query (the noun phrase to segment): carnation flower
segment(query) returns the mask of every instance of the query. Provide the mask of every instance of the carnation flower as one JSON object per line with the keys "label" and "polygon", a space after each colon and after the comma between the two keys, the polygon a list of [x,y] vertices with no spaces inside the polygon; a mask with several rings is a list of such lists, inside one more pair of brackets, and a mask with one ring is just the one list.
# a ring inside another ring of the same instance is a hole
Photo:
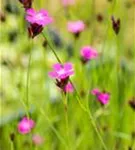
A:
{"label": "carnation flower", "polygon": [[35,145],[41,145],[44,141],[43,136],[42,138],[39,134],[35,134],[32,136],[32,140]]}
{"label": "carnation flower", "polygon": [[82,62],[86,63],[88,61],[94,59],[98,57],[98,52],[96,50],[89,46],[85,46],[83,47],[82,47],[80,52],[81,56],[81,58]]}
{"label": "carnation flower", "polygon": [[27,8],[26,15],[26,19],[30,24],[28,28],[29,33],[30,37],[34,38],[35,36],[42,32],[44,26],[48,25],[48,24],[52,23],[53,20],[52,17],[50,17],[47,11],[42,9],[40,11],[36,11],[32,8],[28,9]]}
{"label": "carnation flower", "polygon": [[24,134],[26,134],[32,131],[30,130],[35,126],[35,122],[33,120],[26,117],[25,117],[19,122],[18,127],[18,129],[19,133]]}
{"label": "carnation flower", "polygon": [[41,10],[36,12],[33,8],[31,8],[27,10],[26,13],[26,19],[29,23],[33,24],[37,23],[36,24],[40,25],[45,26],[51,23],[52,23],[53,20],[52,17],[50,17],[47,11],[42,9]]}
{"label": "carnation flower", "polygon": [[75,34],[76,37],[78,37],[81,32],[85,29],[85,25],[83,21],[79,20],[77,21],[69,21],[68,24],[68,31],[74,34]]}
{"label": "carnation flower", "polygon": [[105,92],[103,92],[98,94],[97,93],[97,97],[101,104],[105,105],[109,102],[110,98],[110,94]]}
{"label": "carnation flower", "polygon": [[93,91],[92,89],[91,94],[96,96],[97,100],[103,105],[109,104],[108,103],[110,99],[110,94],[109,93],[104,91],[102,92],[97,88],[93,89]]}
{"label": "carnation flower", "polygon": [[63,5],[63,6],[67,6],[75,4],[75,0],[61,0]]}
{"label": "carnation flower", "polygon": [[67,93],[71,93],[75,90],[74,89],[73,85],[69,82],[70,83],[66,83],[68,84],[64,87],[64,91]]}
{"label": "carnation flower", "polygon": [[53,71],[49,72],[49,76],[52,78],[56,79],[56,85],[64,91],[65,91],[65,87],[67,84],[69,80],[69,77],[74,74],[74,70],[72,64],[73,63],[69,63],[70,62],[63,64],[63,65],[59,63],[53,65]]}
{"label": "carnation flower", "polygon": [[54,63],[53,68],[54,70],[51,72],[49,72],[49,76],[52,78],[60,79],[64,79],[70,76],[71,75],[75,74],[74,73],[73,67],[71,63],[66,63],[63,65],[59,63],[55,64]]}

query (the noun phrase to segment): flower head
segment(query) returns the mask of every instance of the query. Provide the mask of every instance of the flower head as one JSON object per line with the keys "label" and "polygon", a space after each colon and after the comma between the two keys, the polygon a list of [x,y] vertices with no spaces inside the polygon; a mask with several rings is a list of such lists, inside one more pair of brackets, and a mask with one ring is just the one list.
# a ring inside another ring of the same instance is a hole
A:
{"label": "flower head", "polygon": [[37,12],[32,8],[31,8],[27,10],[26,13],[26,20],[31,24],[37,24],[43,26],[45,26],[51,23],[52,23],[53,20],[52,17],[50,17],[47,11],[42,9],[41,10]]}
{"label": "flower head", "polygon": [[96,95],[100,93],[100,90],[97,88],[96,88],[92,90],[91,93],[92,95]]}
{"label": "flower head", "polygon": [[85,25],[83,21],[79,20],[77,21],[69,21],[68,24],[68,31],[75,34],[76,35],[77,35],[85,29]]}
{"label": "flower head", "polygon": [[80,52],[82,59],[82,61],[87,62],[89,60],[94,59],[98,57],[98,52],[96,50],[89,46],[86,46],[82,47],[82,48]]}
{"label": "flower head", "polygon": [[53,71],[49,72],[49,76],[52,78],[56,79],[56,85],[65,92],[65,88],[68,83],[69,79],[70,76],[74,74],[74,70],[72,64],[73,63],[69,63],[70,62],[63,64],[63,65],[59,63],[53,65]]}
{"label": "flower head", "polygon": [[108,103],[110,99],[110,94],[109,93],[104,91],[102,92],[97,88],[93,89],[93,91],[92,89],[91,94],[96,96],[97,100],[103,105],[109,104]]}
{"label": "flower head", "polygon": [[49,72],[49,76],[52,78],[60,79],[64,79],[74,74],[74,72],[73,67],[71,63],[66,63],[63,65],[59,63],[55,64],[54,63],[53,68],[54,70],[51,72]]}
{"label": "flower head", "polygon": [[19,122],[18,127],[18,129],[19,133],[24,134],[25,134],[29,133],[34,126],[35,126],[35,122],[33,120],[26,117],[25,117]]}
{"label": "flower head", "polygon": [[97,96],[97,97],[101,104],[105,105],[109,102],[110,98],[110,94],[105,92],[101,92],[103,93],[99,93]]}
{"label": "flower head", "polygon": [[36,134],[32,136],[32,140],[35,145],[41,145],[42,144],[44,140],[43,137],[42,137],[38,134]]}
{"label": "flower head", "polygon": [[75,0],[61,0],[63,5],[63,6],[67,6],[72,5],[75,3]]}
{"label": "flower head", "polygon": [[64,86],[64,91],[67,93],[72,93],[74,91],[74,87],[73,86],[69,81],[65,87]]}

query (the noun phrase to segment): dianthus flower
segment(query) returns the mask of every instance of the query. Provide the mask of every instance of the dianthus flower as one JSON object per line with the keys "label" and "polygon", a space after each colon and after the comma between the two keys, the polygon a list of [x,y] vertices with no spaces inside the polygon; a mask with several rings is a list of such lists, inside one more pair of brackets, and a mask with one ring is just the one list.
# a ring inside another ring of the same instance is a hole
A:
{"label": "dianthus flower", "polygon": [[64,90],[64,89],[67,84],[69,80],[69,77],[74,74],[74,70],[72,64],[73,63],[69,63],[70,62],[63,64],[63,65],[59,63],[53,65],[53,71],[51,72],[49,72],[49,76],[52,78],[56,79],[56,85],[63,90]]}
{"label": "dianthus flower", "polygon": [[39,145],[43,144],[44,141],[43,136],[42,138],[39,134],[35,134],[32,136],[32,140],[35,145]]}
{"label": "dianthus flower", "polygon": [[19,133],[24,134],[26,134],[32,131],[31,130],[33,127],[34,129],[35,123],[33,120],[26,117],[24,117],[18,124],[18,129]]}
{"label": "dianthus flower", "polygon": [[74,87],[73,86],[69,81],[65,87],[64,86],[64,91],[67,93],[72,93],[74,91]]}
{"label": "dianthus flower", "polygon": [[102,92],[97,88],[96,88],[92,90],[91,93],[91,94],[96,96],[98,101],[103,105],[109,104],[108,103],[110,99],[110,94],[109,93],[104,91]]}
{"label": "dianthus flower", "polygon": [[75,4],[75,0],[61,0],[64,7],[65,6],[66,7],[67,6]]}
{"label": "dianthus flower", "polygon": [[94,59],[98,57],[98,52],[96,50],[89,46],[85,46],[83,47],[82,47],[80,52],[81,56],[81,59],[83,63],[85,63],[90,60]]}
{"label": "dianthus flower", "polygon": [[110,99],[110,94],[106,92],[102,92],[98,94],[97,97],[100,103],[104,105],[108,104],[108,103]]}
{"label": "dianthus flower", "polygon": [[85,29],[85,25],[83,21],[79,20],[77,21],[69,21],[68,24],[68,31],[72,33],[77,37],[79,36],[81,32]]}
{"label": "dianthus flower", "polygon": [[28,9],[27,8],[26,15],[26,19],[30,24],[29,28],[28,28],[30,36],[31,37],[33,38],[41,32],[42,32],[44,26],[48,25],[48,24],[52,23],[53,20],[52,17],[50,17],[47,11],[42,9],[40,11],[36,11],[32,8]]}

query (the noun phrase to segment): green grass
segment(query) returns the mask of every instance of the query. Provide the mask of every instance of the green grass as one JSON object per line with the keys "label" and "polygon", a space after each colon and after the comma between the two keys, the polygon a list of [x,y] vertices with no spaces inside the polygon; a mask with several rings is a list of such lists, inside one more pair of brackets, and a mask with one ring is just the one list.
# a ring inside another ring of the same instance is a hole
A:
{"label": "green grass", "polygon": [[[135,111],[129,106],[128,102],[135,94],[135,8],[135,4],[129,0],[116,0],[112,2],[104,1],[80,0],[77,4],[68,9],[69,19],[65,15],[64,10],[60,4],[56,2],[44,0],[34,1],[34,7],[38,9],[43,8],[47,9],[54,16],[55,22],[47,27],[43,31],[49,42],[62,62],[70,61],[74,64],[75,74],[71,79],[76,89],[73,94],[68,94],[66,98],[56,86],[54,81],[48,77],[48,73],[51,69],[53,64],[58,61],[49,46],[43,47],[44,38],[41,34],[32,40],[28,38],[26,24],[24,18],[24,10],[19,2],[6,1],[2,3],[2,11],[4,11],[6,16],[6,22],[1,22],[0,28],[1,32],[0,37],[1,42],[0,46],[1,54],[1,91],[0,96],[1,100],[0,125],[0,150],[84,150],[101,150],[106,148],[108,150],[126,150],[131,146],[131,150],[135,150],[135,144],[132,135],[135,131]],[[87,65],[82,65],[80,58],[80,48],[86,45],[90,45],[97,49],[100,54],[99,58],[91,61]],[[18,134],[17,125],[22,116],[29,115],[37,123],[31,134],[25,135]],[[77,40],[67,31],[67,20],[77,20],[80,19],[87,23],[87,27]],[[90,92],[95,86],[101,89],[110,92],[111,96],[108,106],[102,107]],[[63,43],[63,47],[56,47],[49,32],[47,32],[51,29],[58,31]],[[111,19],[112,15],[121,19],[121,25],[119,35],[115,34],[112,28]],[[38,133],[46,140],[42,145],[36,146],[32,144],[32,135]],[[18,8],[19,13],[9,13],[3,9],[7,2]],[[96,16],[100,13],[103,17],[103,21],[98,23]],[[70,56],[67,47],[69,43],[72,47],[72,52],[74,55]],[[17,38],[11,42],[11,35],[17,33]],[[10,137],[12,133],[16,136],[13,142]],[[131,8],[127,8],[127,4],[131,4]],[[29,58],[31,54],[30,67],[29,64]],[[67,108],[65,112],[65,104]]]}

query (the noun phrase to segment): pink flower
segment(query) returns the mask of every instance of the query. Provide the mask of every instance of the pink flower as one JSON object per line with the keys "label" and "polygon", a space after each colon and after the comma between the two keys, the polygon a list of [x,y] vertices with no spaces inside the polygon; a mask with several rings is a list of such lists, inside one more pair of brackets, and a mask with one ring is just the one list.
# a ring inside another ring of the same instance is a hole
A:
{"label": "pink flower", "polygon": [[69,63],[66,63],[63,65],[59,63],[53,65],[53,69],[55,69],[51,72],[49,72],[49,76],[52,78],[61,79],[69,78],[68,77],[74,74],[74,70],[72,64],[68,62]]}
{"label": "pink flower", "polygon": [[97,88],[96,88],[92,90],[91,93],[92,95],[96,95],[100,93],[100,90]]}
{"label": "pink flower", "polygon": [[78,34],[84,30],[85,26],[84,22],[80,20],[76,21],[69,21],[68,24],[68,31],[75,34]]}
{"label": "pink flower", "polygon": [[74,89],[73,85],[69,82],[70,83],[66,83],[68,84],[64,87],[64,91],[67,93],[71,93],[75,90]]}
{"label": "pink flower", "polygon": [[[74,70],[72,64],[68,62],[69,63],[66,63],[63,65],[59,63],[53,65],[53,71],[48,73],[51,78],[55,78],[56,80],[56,84],[59,88],[63,90],[64,93],[65,91],[65,86],[66,88],[66,90],[68,89],[69,91],[69,86],[68,84],[69,78],[70,76],[74,74]],[[68,87],[66,87],[66,86],[68,85]],[[71,88],[70,89],[71,91]]]}
{"label": "pink flower", "polygon": [[97,100],[103,105],[109,104],[108,103],[110,99],[110,94],[104,91],[102,92],[97,88],[96,88],[92,90],[91,93],[91,94],[96,96]]}
{"label": "pink flower", "polygon": [[37,24],[43,26],[45,26],[51,23],[52,23],[53,20],[52,17],[50,17],[47,11],[42,9],[41,10],[37,12],[32,8],[28,9],[27,8],[26,15],[26,20],[31,24]]}
{"label": "pink flower", "polygon": [[35,126],[35,122],[33,120],[26,117],[25,117],[19,122],[18,127],[18,129],[19,133],[24,134],[26,134],[32,131],[30,130]]}
{"label": "pink flower", "polygon": [[32,140],[35,145],[41,145],[44,141],[43,137],[39,136],[41,135],[36,134],[34,136],[33,134]]}
{"label": "pink flower", "polygon": [[84,46],[86,47],[82,47],[81,51],[80,51],[82,59],[84,60],[82,61],[86,61],[97,58],[98,56],[98,52],[96,50],[89,46]]}
{"label": "pink flower", "polygon": [[109,93],[101,92],[103,93],[99,93],[97,96],[97,97],[101,104],[105,105],[109,102],[110,98],[110,94]]}
{"label": "pink flower", "polygon": [[72,5],[75,3],[75,0],[62,0],[62,4],[65,6]]}

